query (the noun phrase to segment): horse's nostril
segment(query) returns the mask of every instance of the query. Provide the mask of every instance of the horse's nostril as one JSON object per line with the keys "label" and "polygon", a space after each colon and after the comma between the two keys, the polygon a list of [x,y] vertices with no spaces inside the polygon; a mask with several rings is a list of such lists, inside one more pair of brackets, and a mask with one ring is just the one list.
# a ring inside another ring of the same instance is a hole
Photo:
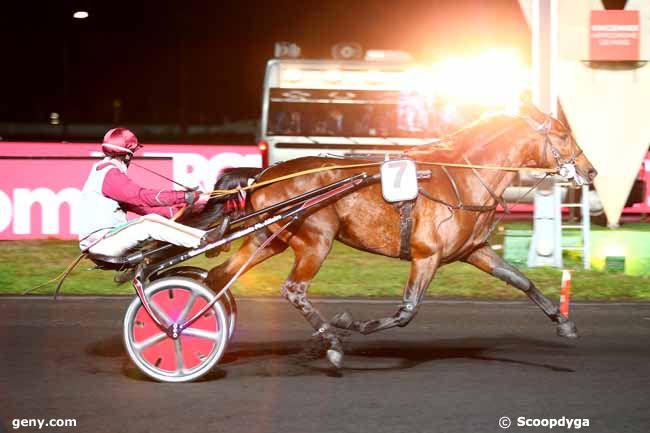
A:
{"label": "horse's nostril", "polygon": [[597,175],[598,174],[596,170],[595,169],[591,169],[588,174],[590,179],[594,179]]}

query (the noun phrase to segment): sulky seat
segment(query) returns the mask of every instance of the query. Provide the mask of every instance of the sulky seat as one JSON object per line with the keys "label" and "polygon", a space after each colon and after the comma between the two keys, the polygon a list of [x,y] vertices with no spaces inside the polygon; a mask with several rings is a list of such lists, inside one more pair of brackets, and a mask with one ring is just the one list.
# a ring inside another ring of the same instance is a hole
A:
{"label": "sulky seat", "polygon": [[122,270],[126,268],[131,266],[131,264],[128,260],[128,256],[119,257],[109,256],[98,254],[88,253],[87,258],[92,261],[96,264],[98,269],[107,270]]}

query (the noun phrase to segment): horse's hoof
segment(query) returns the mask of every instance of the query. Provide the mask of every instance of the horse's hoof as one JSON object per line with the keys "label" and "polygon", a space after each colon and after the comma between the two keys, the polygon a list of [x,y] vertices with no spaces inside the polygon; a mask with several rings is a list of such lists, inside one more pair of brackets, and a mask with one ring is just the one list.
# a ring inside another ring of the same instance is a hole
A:
{"label": "horse's hoof", "polygon": [[579,336],[575,323],[571,320],[567,320],[566,322],[561,323],[557,325],[557,335],[561,337],[568,338],[578,338]]}
{"label": "horse's hoof", "polygon": [[343,329],[351,329],[353,321],[352,315],[346,311],[337,314],[331,319],[330,324],[335,327]]}
{"label": "horse's hoof", "polygon": [[342,365],[343,359],[343,353],[337,350],[332,349],[328,349],[330,350],[327,350],[327,357],[330,362],[338,369],[340,369]]}

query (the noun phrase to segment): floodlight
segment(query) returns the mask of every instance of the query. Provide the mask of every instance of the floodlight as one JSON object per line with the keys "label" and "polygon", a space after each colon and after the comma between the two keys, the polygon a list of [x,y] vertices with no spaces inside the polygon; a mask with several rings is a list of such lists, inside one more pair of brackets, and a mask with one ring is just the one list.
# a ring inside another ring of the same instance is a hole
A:
{"label": "floodlight", "polygon": [[291,69],[284,69],[282,72],[282,79],[283,81],[292,82],[296,82],[301,80],[302,78],[302,71],[299,69],[293,68],[289,68]]}
{"label": "floodlight", "polygon": [[396,62],[400,63],[403,62],[412,62],[413,58],[408,52],[397,50],[380,50],[372,49],[366,51],[365,58],[366,61],[373,61]]}
{"label": "floodlight", "polygon": [[342,72],[338,69],[331,69],[324,72],[324,79],[329,82],[334,83],[336,83],[341,82],[343,77]]}
{"label": "floodlight", "polygon": [[51,112],[49,117],[50,119],[50,124],[53,125],[58,125],[60,122],[60,117],[59,113],[55,112]]}
{"label": "floodlight", "polygon": [[301,54],[301,48],[297,44],[290,42],[276,42],[275,44],[274,53],[276,58],[299,58]]}
{"label": "floodlight", "polygon": [[370,83],[371,84],[380,84],[384,82],[386,78],[385,74],[383,72],[375,70],[369,70],[366,76],[366,82]]}

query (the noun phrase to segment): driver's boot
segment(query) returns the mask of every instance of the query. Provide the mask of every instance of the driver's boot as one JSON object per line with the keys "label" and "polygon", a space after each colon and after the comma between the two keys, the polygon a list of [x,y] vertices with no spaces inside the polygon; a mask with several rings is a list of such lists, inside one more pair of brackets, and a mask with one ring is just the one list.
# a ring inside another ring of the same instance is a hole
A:
{"label": "driver's boot", "polygon": [[228,228],[230,221],[230,217],[226,216],[218,227],[211,230],[207,231],[201,239],[199,246],[200,249],[205,246],[218,241],[223,238],[225,233]]}

